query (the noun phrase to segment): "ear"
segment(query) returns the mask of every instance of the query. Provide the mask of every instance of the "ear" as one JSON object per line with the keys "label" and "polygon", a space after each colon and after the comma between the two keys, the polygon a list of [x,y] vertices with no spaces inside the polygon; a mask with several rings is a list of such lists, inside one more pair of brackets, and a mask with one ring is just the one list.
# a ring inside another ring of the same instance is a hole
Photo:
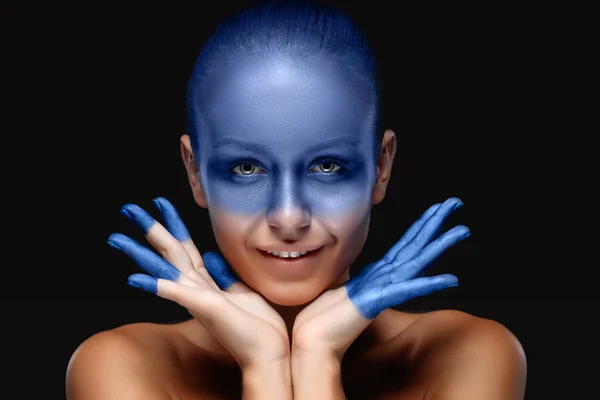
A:
{"label": "ear", "polygon": [[372,198],[372,204],[379,204],[385,196],[390,177],[397,146],[395,133],[391,130],[386,130],[384,133],[378,156],[377,169],[377,176]]}
{"label": "ear", "polygon": [[189,135],[186,134],[182,136],[180,140],[181,144],[181,152],[182,160],[187,171],[189,181],[195,201],[200,207],[207,208],[207,204],[203,188],[202,188],[197,161],[194,155]]}

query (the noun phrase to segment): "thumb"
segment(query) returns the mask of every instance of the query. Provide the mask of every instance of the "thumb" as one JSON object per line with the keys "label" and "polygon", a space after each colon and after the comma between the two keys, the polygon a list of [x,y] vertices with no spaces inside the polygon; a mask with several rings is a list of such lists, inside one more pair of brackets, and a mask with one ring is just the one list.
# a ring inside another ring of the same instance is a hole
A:
{"label": "thumb", "polygon": [[202,257],[206,269],[220,289],[232,293],[245,293],[252,292],[252,290],[246,286],[228,264],[223,257],[213,252],[206,252]]}

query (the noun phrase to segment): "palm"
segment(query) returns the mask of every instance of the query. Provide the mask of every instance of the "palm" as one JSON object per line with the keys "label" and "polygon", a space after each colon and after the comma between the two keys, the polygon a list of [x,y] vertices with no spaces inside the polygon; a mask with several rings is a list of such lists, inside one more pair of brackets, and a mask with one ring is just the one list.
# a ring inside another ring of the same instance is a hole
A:
{"label": "palm", "polygon": [[266,323],[276,331],[276,332],[284,337],[286,341],[288,341],[288,337],[285,323],[279,314],[266,302],[262,296],[255,292],[235,293],[223,292],[224,297],[236,306],[258,320]]}
{"label": "palm", "polygon": [[361,317],[355,308],[348,300],[345,285],[339,288],[327,290],[300,312],[296,318],[293,329],[293,348],[296,353],[304,351],[309,352],[315,351],[317,346],[323,345],[323,351],[334,352],[340,359],[347,348],[366,327],[370,321]]}

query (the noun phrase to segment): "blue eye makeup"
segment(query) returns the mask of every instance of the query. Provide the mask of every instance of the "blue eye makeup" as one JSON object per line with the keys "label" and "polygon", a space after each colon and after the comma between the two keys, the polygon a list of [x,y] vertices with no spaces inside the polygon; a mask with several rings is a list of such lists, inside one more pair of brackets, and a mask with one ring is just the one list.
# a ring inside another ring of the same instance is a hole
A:
{"label": "blue eye makeup", "polygon": [[242,57],[224,65],[223,71],[208,83],[204,106],[200,105],[202,140],[198,143],[201,153],[199,168],[207,203],[232,212],[250,214],[272,212],[280,207],[302,207],[312,213],[328,216],[370,205],[370,192],[376,177],[376,163],[373,152],[373,110],[374,104],[370,99],[360,95],[354,80],[348,78],[326,60],[314,59],[300,60],[284,58]]}
{"label": "blue eye makeup", "polygon": [[[327,175],[332,174],[343,174],[347,169],[343,166],[349,164],[346,162],[337,160],[337,159],[326,159],[314,164],[314,166],[310,168],[309,173],[318,173]],[[234,174],[245,176],[260,174],[264,174],[267,172],[254,162],[246,162],[242,163],[234,163],[236,164],[231,170]]]}

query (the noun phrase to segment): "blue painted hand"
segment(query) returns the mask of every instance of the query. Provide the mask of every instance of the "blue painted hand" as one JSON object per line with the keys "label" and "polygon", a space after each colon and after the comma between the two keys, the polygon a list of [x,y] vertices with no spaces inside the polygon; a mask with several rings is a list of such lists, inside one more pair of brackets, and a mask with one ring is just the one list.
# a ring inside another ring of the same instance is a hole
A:
{"label": "blue painted hand", "polygon": [[242,369],[254,367],[258,364],[286,360],[289,356],[289,340],[285,324],[278,313],[257,293],[241,282],[223,258],[209,251],[201,257],[186,228],[172,204],[163,198],[154,200],[166,224],[166,229],[144,210],[136,205],[128,204],[120,212],[141,228],[148,242],[160,253],[162,257],[123,234],[114,234],[109,237],[108,243],[131,257],[146,273],[129,276],[128,284],[177,303],[182,306],[211,333],[236,360]]}
{"label": "blue painted hand", "polygon": [[442,225],[452,212],[462,206],[460,199],[452,198],[430,207],[407,231],[402,237],[385,255],[380,261],[368,265],[356,276],[341,286],[325,292],[301,312],[296,319],[293,330],[292,354],[296,351],[304,353],[321,351],[335,354],[340,360],[349,346],[377,315],[386,309],[403,303],[411,299],[458,285],[458,278],[449,274],[430,277],[423,277],[431,263],[449,248],[469,236],[470,232],[466,226],[456,226],[436,239]]}

